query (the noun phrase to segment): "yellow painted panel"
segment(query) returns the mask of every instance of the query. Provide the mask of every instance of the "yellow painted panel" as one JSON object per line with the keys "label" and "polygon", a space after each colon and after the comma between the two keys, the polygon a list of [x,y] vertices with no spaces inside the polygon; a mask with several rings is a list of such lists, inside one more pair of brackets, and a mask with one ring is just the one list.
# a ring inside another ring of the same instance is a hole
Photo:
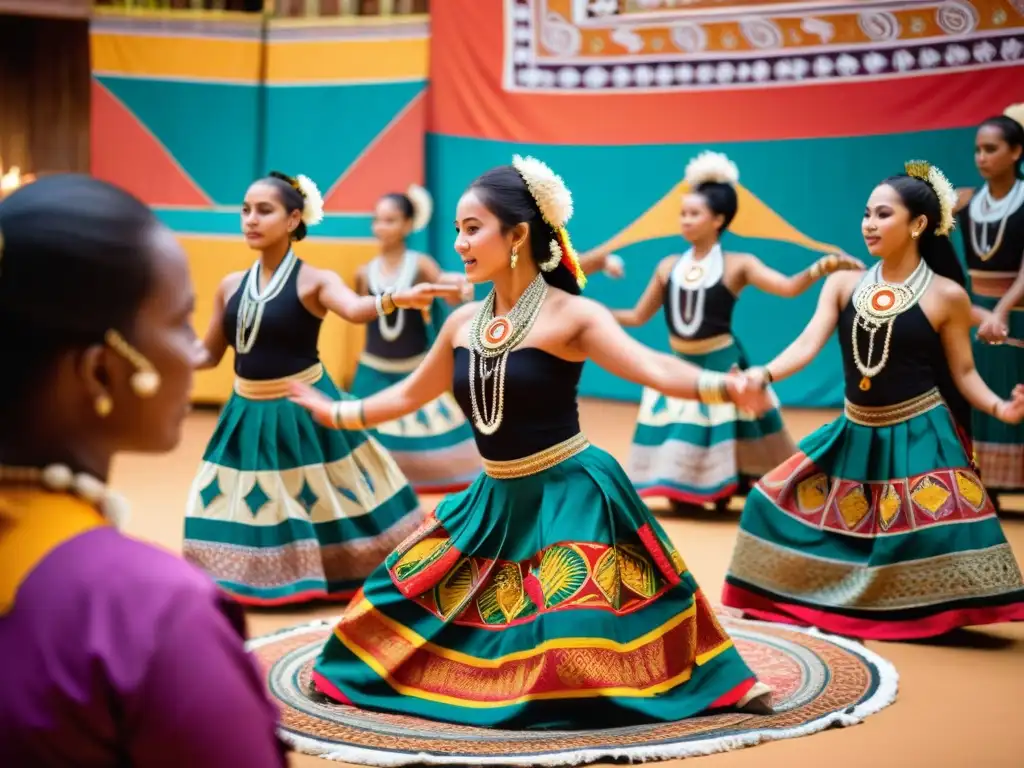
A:
{"label": "yellow painted panel", "polygon": [[[248,268],[254,260],[254,254],[243,241],[232,238],[212,238],[180,236],[180,240],[187,253],[197,300],[194,322],[198,333],[204,335],[212,314],[214,294],[221,280],[231,272]],[[364,330],[362,326],[350,324],[330,314],[322,327],[319,344],[321,358],[334,380],[342,386],[351,381],[364,341]],[[337,272],[349,285],[353,284],[356,270],[376,254],[375,243],[324,241],[311,240],[296,246],[296,254],[309,264]],[[197,373],[192,399],[194,403],[222,404],[230,396],[233,384],[233,353],[230,349],[217,369]]]}
{"label": "yellow painted panel", "polygon": [[304,83],[358,81],[374,80],[379,81],[426,78],[428,74],[429,37],[409,38],[346,40],[304,40],[292,42],[273,42],[268,45],[267,83]]}
{"label": "yellow painted panel", "polygon": [[259,76],[260,44],[258,40],[244,40],[208,37],[166,36],[94,32],[90,36],[92,70],[99,75],[107,74],[256,83]]}

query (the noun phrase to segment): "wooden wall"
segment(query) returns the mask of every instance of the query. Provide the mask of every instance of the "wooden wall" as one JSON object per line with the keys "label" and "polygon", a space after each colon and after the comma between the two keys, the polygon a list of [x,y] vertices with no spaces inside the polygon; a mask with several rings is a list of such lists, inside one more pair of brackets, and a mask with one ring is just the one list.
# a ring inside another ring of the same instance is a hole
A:
{"label": "wooden wall", "polygon": [[5,170],[17,165],[23,173],[89,172],[90,90],[90,66],[88,24],[86,20],[57,19],[22,16],[0,16],[0,163]]}

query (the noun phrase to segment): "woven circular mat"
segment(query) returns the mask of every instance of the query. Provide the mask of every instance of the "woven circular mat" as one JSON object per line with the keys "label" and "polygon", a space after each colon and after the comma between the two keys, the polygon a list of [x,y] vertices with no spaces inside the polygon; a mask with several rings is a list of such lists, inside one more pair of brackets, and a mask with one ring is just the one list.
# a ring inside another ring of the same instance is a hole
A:
{"label": "woven circular mat", "polygon": [[598,761],[638,761],[683,758],[745,747],[772,740],[803,736],[834,726],[855,724],[891,703],[896,697],[898,675],[891,664],[857,643],[811,631],[720,616],[740,652],[762,682],[773,688],[774,715],[758,715],[734,712],[698,717],[678,722],[585,731],[510,731],[469,727],[397,715],[381,714],[336,704],[311,691],[310,672],[320,648],[330,633],[332,622],[320,622],[282,631],[249,643],[264,669],[270,692],[281,709],[283,737],[300,752],[357,764],[379,766],[432,765],[491,765],[542,766],[575,765]]}

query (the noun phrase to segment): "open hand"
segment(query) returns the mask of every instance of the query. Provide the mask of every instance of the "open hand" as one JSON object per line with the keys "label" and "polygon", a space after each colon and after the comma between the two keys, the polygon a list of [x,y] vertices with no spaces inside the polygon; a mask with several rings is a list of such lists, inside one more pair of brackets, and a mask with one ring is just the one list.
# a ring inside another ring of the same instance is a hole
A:
{"label": "open hand", "polygon": [[835,255],[837,259],[836,266],[833,271],[854,271],[867,269],[865,263],[858,259],[844,252],[841,252]]}
{"label": "open hand", "polygon": [[747,374],[737,373],[729,373],[726,378],[726,392],[728,397],[739,409],[759,416],[770,410],[773,404],[767,390],[760,385],[754,386]]}
{"label": "open hand", "polygon": [[416,309],[421,310],[429,307],[435,297],[451,301],[459,301],[463,289],[460,284],[422,283],[408,289],[396,292],[392,295],[392,299],[397,307],[403,309]]}
{"label": "open hand", "polygon": [[293,381],[289,386],[289,400],[310,412],[318,423],[329,428],[334,428],[333,420],[331,411],[334,401],[318,390],[308,385]]}
{"label": "open hand", "polygon": [[1024,384],[1018,384],[1011,393],[1011,397],[998,411],[999,418],[1004,422],[1013,425],[1019,424],[1024,418]]}

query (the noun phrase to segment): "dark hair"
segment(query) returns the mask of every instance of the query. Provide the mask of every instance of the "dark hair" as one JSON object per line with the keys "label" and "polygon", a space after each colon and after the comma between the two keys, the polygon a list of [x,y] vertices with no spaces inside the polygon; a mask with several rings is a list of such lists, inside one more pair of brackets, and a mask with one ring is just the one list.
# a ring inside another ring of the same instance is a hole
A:
{"label": "dark hair", "polygon": [[[941,209],[938,194],[929,183],[921,179],[904,174],[887,178],[883,183],[893,188],[898,194],[909,212],[911,219],[924,215],[928,222],[918,241],[918,247],[921,258],[936,274],[947,278],[966,288],[966,278],[950,238],[936,233],[941,217]],[[972,416],[971,406],[955,385],[947,365],[937,372],[941,392],[955,419],[963,432],[970,437]]]}
{"label": "dark hair", "polygon": [[106,330],[115,329],[131,339],[136,313],[152,286],[152,265],[149,256],[150,240],[160,223],[149,208],[133,196],[112,185],[84,175],[62,174],[44,177],[10,194],[0,205],[0,359],[8,362],[0,382],[0,432],[13,427],[13,420],[32,417],[23,413],[25,402],[49,372],[60,352],[103,342]]}
{"label": "dark hair", "polygon": [[391,201],[398,209],[404,219],[408,220],[413,218],[415,214],[415,208],[411,199],[406,194],[398,192],[384,194],[381,199]]}
{"label": "dark hair", "polygon": [[[1017,120],[1005,115],[998,115],[986,119],[978,127],[997,127],[1001,132],[1006,143],[1011,147],[1024,147],[1024,127]],[[1016,162],[1015,173],[1018,178],[1024,178],[1024,173],[1022,169],[1024,162],[1024,150]]]}
{"label": "dark hair", "polygon": [[738,198],[734,187],[730,184],[722,182],[709,182],[699,183],[692,191],[702,196],[705,200],[709,209],[715,214],[724,216],[723,222],[719,230],[719,234],[723,233],[728,229],[738,210]]}
{"label": "dark hair", "polygon": [[[277,171],[271,171],[268,175],[257,181],[272,187],[277,191],[280,202],[289,214],[295,211],[302,212],[305,206],[305,198],[297,187],[297,183],[294,178]],[[290,237],[296,242],[303,240],[307,234],[307,225],[301,221]]]}
{"label": "dark hair", "polygon": [[[531,250],[534,260],[538,265],[550,257],[550,241],[556,238],[551,226],[544,221],[536,202],[519,173],[510,164],[491,169],[476,179],[469,188],[477,193],[483,204],[501,221],[503,233],[522,223],[528,223]],[[546,281],[553,286],[575,295],[582,293],[576,278],[564,264],[560,263],[552,272],[542,272]]]}

